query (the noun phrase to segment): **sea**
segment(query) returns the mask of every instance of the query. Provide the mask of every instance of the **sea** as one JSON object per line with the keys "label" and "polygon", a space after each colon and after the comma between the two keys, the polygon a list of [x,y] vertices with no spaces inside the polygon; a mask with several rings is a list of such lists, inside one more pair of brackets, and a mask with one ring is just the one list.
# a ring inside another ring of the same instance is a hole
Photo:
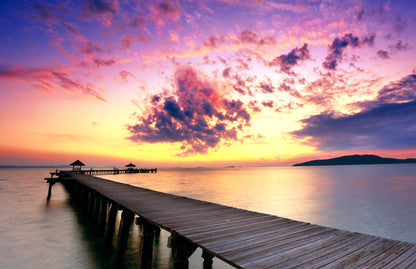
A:
{"label": "sea", "polygon": [[[156,174],[125,174],[100,176],[108,179],[154,190],[278,216],[325,226],[399,240],[416,243],[416,164],[392,164],[384,165],[328,166],[304,167],[240,167],[218,168],[160,168]],[[0,168],[0,268],[139,268],[138,259],[138,245],[141,231],[139,225],[132,225],[127,249],[122,257],[117,253],[114,240],[113,245],[109,247],[104,242],[103,236],[97,232],[82,208],[72,202],[69,195],[60,183],[53,186],[51,199],[47,201],[48,184],[44,180],[54,168]],[[162,230],[159,240],[155,245],[152,268],[169,268],[170,250],[167,246],[168,232]],[[190,264],[189,268],[202,268],[201,250],[197,249],[189,260]],[[222,261],[215,258],[213,268],[233,268]]]}

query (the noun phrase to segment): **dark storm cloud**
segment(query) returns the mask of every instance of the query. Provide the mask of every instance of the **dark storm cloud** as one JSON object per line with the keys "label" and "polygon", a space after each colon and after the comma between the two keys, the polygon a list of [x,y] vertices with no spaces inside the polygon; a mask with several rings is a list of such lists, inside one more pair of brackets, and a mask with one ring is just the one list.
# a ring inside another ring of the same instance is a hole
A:
{"label": "dark storm cloud", "polygon": [[164,143],[172,143],[176,142],[180,143],[182,152],[179,156],[186,156],[192,154],[205,154],[211,149],[217,148],[226,141],[233,140],[238,140],[238,133],[250,124],[250,115],[247,111],[244,104],[238,100],[230,100],[221,95],[213,83],[201,79],[194,69],[188,67],[178,69],[175,77],[177,89],[174,94],[165,96],[157,95],[152,96],[151,101],[151,106],[145,114],[139,116],[137,124],[128,126],[131,135],[128,139],[137,142]]}
{"label": "dark storm cloud", "polygon": [[341,38],[336,38],[329,47],[329,52],[323,64],[323,68],[330,70],[335,70],[339,62],[343,61],[342,60],[344,50],[348,47],[357,48],[364,46],[374,46],[375,35],[373,34],[363,37],[361,40],[357,37],[350,33],[351,34],[346,34]]}
{"label": "dark storm cloud", "polygon": [[316,147],[322,150],[361,149],[403,149],[416,147],[416,105],[416,75],[410,75],[395,83],[389,85],[380,90],[377,99],[373,101],[361,103],[362,111],[351,115],[337,115],[328,112],[313,116],[302,120],[303,128],[291,133],[296,137],[305,141],[305,143]]}
{"label": "dark storm cloud", "polygon": [[286,73],[290,72],[292,67],[296,65],[301,61],[307,60],[311,58],[309,48],[308,50],[308,46],[306,43],[300,48],[295,48],[287,54],[284,54],[279,56],[272,60],[269,64],[271,66],[279,66],[281,70],[282,71]]}

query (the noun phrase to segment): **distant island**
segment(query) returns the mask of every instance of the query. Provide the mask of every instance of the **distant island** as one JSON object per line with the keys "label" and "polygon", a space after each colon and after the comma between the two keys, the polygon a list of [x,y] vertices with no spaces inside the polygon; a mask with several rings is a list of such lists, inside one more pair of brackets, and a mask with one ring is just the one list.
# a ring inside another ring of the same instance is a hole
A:
{"label": "distant island", "polygon": [[375,155],[347,155],[349,156],[344,156],[330,159],[316,160],[295,164],[292,166],[316,166],[339,165],[352,165],[373,164],[389,164],[412,163],[416,163],[416,159],[414,158],[401,159],[389,158],[385,158]]}

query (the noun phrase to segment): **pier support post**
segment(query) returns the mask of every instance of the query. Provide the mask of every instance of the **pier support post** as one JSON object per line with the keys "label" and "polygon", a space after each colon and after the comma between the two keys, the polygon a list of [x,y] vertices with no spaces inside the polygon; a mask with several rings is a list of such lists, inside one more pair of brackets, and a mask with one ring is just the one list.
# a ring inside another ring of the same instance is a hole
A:
{"label": "pier support post", "polygon": [[93,200],[93,209],[91,219],[92,217],[92,222],[94,225],[98,224],[99,214],[101,210],[100,205],[101,205],[101,201],[100,194],[96,193],[94,196]]}
{"label": "pier support post", "polygon": [[98,229],[101,234],[104,233],[106,224],[107,216],[107,209],[108,211],[107,201],[108,200],[103,197],[101,197],[100,210],[98,221]]}
{"label": "pier support post", "polygon": [[49,185],[47,199],[49,201],[51,197],[52,187],[55,183],[56,182],[49,181]]}
{"label": "pier support post", "polygon": [[160,229],[151,224],[146,221],[141,220],[141,218],[139,218],[136,223],[142,226],[142,234],[140,239],[139,254],[139,260],[140,268],[146,269],[147,268],[151,268],[152,266],[153,254],[153,245],[155,237],[155,233],[156,229]]}
{"label": "pier support post", "polygon": [[193,253],[196,250],[197,246],[189,242],[189,241],[182,237],[176,234],[172,234],[169,238],[168,241],[168,245],[171,249],[171,255],[169,263],[170,264],[170,268],[177,269],[184,269],[189,268],[189,263],[188,259]]}
{"label": "pier support post", "polygon": [[127,246],[127,244],[129,233],[130,227],[134,219],[134,213],[126,209],[123,209],[120,225],[118,241],[118,247],[119,253],[123,253]]}
{"label": "pier support post", "polygon": [[94,208],[95,196],[94,192],[91,190],[89,190],[88,195],[88,205],[87,212],[90,218],[92,216]]}
{"label": "pier support post", "polygon": [[213,256],[209,253],[204,250],[203,249],[202,257],[204,261],[203,262],[203,269],[212,269],[213,260]]}
{"label": "pier support post", "polygon": [[109,244],[113,241],[112,240],[115,230],[115,226],[116,218],[118,210],[118,206],[113,201],[110,205],[110,209],[108,215],[107,226],[106,243]]}

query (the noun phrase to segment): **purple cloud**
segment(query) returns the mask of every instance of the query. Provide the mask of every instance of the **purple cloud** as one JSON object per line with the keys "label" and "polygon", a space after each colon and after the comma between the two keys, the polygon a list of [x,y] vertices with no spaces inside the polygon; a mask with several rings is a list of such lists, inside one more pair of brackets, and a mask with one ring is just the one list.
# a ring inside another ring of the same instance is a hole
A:
{"label": "purple cloud", "polygon": [[404,44],[401,40],[399,41],[395,44],[391,45],[389,45],[389,48],[393,51],[406,51],[411,49],[410,45],[407,43]]}
{"label": "purple cloud", "polygon": [[69,77],[64,68],[28,68],[14,67],[0,66],[0,79],[10,79],[17,80],[29,83],[33,88],[42,92],[47,93],[51,93],[58,90],[60,88],[73,92],[81,92],[84,94],[92,96],[102,101],[107,101],[98,92],[94,90],[92,85],[86,84],[81,83],[74,80]]}
{"label": "purple cloud", "polygon": [[78,51],[83,54],[87,55],[91,55],[95,53],[98,53],[102,52],[102,49],[97,45],[91,41],[87,41],[89,42],[84,43],[79,46],[78,47]]}
{"label": "purple cloud", "polygon": [[31,4],[35,13],[36,14],[31,16],[32,20],[47,21],[53,20],[57,18],[57,16],[53,8],[47,4],[45,3],[44,3],[35,2]]}
{"label": "purple cloud", "polygon": [[292,132],[295,137],[302,140],[307,144],[326,151],[353,149],[397,149],[416,148],[416,119],[414,116],[416,112],[416,75],[410,75],[397,82],[389,85],[380,90],[377,99],[371,102],[364,102],[360,104],[364,109],[360,112],[349,115],[344,115],[340,116],[327,112],[309,117],[301,121],[304,125],[302,129]]}
{"label": "purple cloud", "polygon": [[208,48],[214,49],[219,47],[226,42],[226,40],[224,36],[217,35],[213,34],[211,34],[206,41],[204,41],[203,45]]}
{"label": "purple cloud", "polygon": [[89,16],[94,15],[114,15],[118,12],[119,8],[119,4],[118,0],[86,0],[84,3],[84,13]]}
{"label": "purple cloud", "polygon": [[300,61],[302,61],[307,60],[311,58],[309,48],[308,50],[308,46],[306,43],[300,48],[295,48],[287,54],[284,54],[279,56],[272,60],[269,64],[271,66],[280,66],[281,71],[285,72],[286,73],[290,73],[293,66],[297,65]]}
{"label": "purple cloud", "polygon": [[238,38],[240,42],[248,44],[253,44],[261,46],[264,45],[275,45],[277,42],[276,38],[273,36],[261,37],[255,32],[251,30],[244,30],[239,34]]}
{"label": "purple cloud", "polygon": [[226,141],[235,140],[239,139],[238,135],[244,128],[250,124],[250,115],[247,111],[244,104],[238,100],[230,100],[221,95],[212,83],[202,80],[193,68],[178,68],[175,77],[177,89],[173,95],[167,96],[156,95],[151,98],[151,108],[144,114],[139,116],[137,124],[128,126],[131,135],[128,139],[137,142],[162,143],[180,143],[182,152],[179,156],[185,156],[195,154],[205,154],[210,150],[218,147]]}
{"label": "purple cloud", "polygon": [[379,50],[377,53],[378,56],[382,59],[390,59],[390,57],[387,51],[383,50]]}
{"label": "purple cloud", "polygon": [[374,46],[375,35],[373,34],[366,36],[361,40],[357,37],[350,33],[351,34],[346,34],[341,38],[337,37],[329,47],[329,53],[326,58],[323,64],[323,68],[330,70],[335,70],[338,65],[342,60],[344,50],[348,47],[357,48],[364,46]]}
{"label": "purple cloud", "polygon": [[124,71],[119,72],[120,77],[124,80],[126,81],[128,77],[129,76],[134,77],[134,75],[127,71],[123,70]]}
{"label": "purple cloud", "polygon": [[117,62],[113,59],[109,59],[107,60],[100,58],[94,57],[93,60],[94,66],[98,68],[101,66],[110,66],[115,64]]}

